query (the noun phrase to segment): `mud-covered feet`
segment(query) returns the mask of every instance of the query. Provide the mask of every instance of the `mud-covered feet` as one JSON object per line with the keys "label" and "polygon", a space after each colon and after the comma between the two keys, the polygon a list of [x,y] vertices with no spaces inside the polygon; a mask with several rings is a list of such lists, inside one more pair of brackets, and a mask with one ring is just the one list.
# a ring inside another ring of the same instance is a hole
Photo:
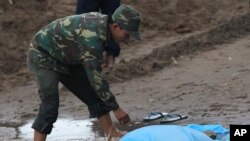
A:
{"label": "mud-covered feet", "polygon": [[115,137],[119,137],[120,138],[126,134],[127,132],[128,131],[115,130],[117,131],[112,131],[114,132],[110,134],[110,136]]}
{"label": "mud-covered feet", "polygon": [[113,132],[108,135],[106,135],[108,139],[108,141],[117,141],[127,133],[127,131],[121,131],[116,129],[115,131],[111,131]]}
{"label": "mud-covered feet", "polygon": [[[112,121],[109,113],[108,113],[104,115],[102,115],[102,116],[98,118],[100,124],[106,136],[106,137],[110,138],[114,137],[112,138],[119,138],[126,134],[126,131],[121,131],[117,129],[114,125]],[[107,140],[110,141],[112,140]]]}

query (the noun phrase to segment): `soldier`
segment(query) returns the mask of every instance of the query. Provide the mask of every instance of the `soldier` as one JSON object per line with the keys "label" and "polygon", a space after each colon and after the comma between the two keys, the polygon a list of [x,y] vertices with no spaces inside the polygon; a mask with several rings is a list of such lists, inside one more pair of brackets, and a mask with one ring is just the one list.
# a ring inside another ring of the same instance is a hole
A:
{"label": "soldier", "polygon": [[41,29],[32,39],[27,55],[28,56],[27,60],[28,66],[38,84],[38,92],[41,102],[38,114],[32,126],[34,130],[34,141],[45,141],[47,134],[51,133],[54,122],[57,120],[59,103],[58,84],[60,82],[66,87],[75,95],[87,105],[90,114],[90,118],[97,118],[105,134],[112,137],[122,137],[126,132],[117,130],[112,121],[110,115],[111,110],[121,125],[127,124],[130,120],[129,116],[119,105],[110,90],[108,82],[103,78],[102,73],[103,52],[106,43],[111,40],[118,42],[123,42],[128,40],[130,36],[134,37],[137,40],[142,40],[139,32],[139,28],[141,21],[141,15],[133,8],[127,5],[123,5],[118,7],[112,16],[110,16],[95,12],[87,13],[79,15],[75,15],[57,19]]}

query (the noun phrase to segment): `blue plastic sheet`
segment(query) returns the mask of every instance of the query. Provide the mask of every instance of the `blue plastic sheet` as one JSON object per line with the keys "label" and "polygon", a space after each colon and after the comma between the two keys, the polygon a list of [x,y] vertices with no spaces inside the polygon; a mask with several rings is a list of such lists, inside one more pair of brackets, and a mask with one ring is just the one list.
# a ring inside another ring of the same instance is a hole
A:
{"label": "blue plastic sheet", "polygon": [[225,128],[221,125],[220,124],[206,125],[193,124],[189,124],[188,126],[187,124],[187,127],[198,130],[199,131],[203,132],[209,130],[219,134],[224,134],[229,133],[229,130]]}
{"label": "blue plastic sheet", "polygon": [[190,124],[186,126],[188,127],[202,132],[207,131],[214,131],[212,132],[216,133],[216,141],[229,141],[229,130],[225,128],[221,125],[220,124],[206,125],[193,124]]}
{"label": "blue plastic sheet", "polygon": [[148,126],[141,128],[135,130],[126,134],[125,136],[120,139],[120,141],[213,141],[212,139],[202,132],[188,127],[187,126],[169,125],[155,125],[151,126]]}

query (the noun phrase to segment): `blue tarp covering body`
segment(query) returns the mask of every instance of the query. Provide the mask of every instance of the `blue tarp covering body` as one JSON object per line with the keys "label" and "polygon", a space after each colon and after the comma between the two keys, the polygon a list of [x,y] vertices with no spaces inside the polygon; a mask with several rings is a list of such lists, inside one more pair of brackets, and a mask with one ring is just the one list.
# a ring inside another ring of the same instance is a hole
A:
{"label": "blue tarp covering body", "polygon": [[120,139],[120,141],[216,141],[214,140],[213,140],[205,134],[203,132],[208,130],[211,131],[215,132],[217,134],[221,136],[215,140],[218,141],[229,141],[229,130],[220,125],[205,125],[191,124],[186,126],[172,125],[156,125],[143,127],[130,132]]}
{"label": "blue tarp covering body", "polygon": [[203,132],[206,131],[212,131],[216,133],[217,135],[217,137],[215,141],[229,141],[229,130],[225,128],[221,125],[217,124],[211,125],[203,125],[193,124],[189,124],[187,127]]}

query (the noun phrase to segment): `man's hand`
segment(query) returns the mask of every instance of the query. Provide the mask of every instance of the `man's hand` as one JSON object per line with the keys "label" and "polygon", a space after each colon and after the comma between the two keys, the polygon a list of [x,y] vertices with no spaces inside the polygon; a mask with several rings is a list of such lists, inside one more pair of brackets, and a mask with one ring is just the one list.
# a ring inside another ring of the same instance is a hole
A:
{"label": "man's hand", "polygon": [[113,111],[115,116],[119,122],[120,125],[124,125],[128,123],[129,121],[130,123],[130,118],[128,114],[129,113],[126,113],[123,109],[119,108]]}
{"label": "man's hand", "polygon": [[111,69],[114,65],[115,61],[115,57],[110,55],[106,55],[104,59],[104,63],[102,67],[104,68]]}

